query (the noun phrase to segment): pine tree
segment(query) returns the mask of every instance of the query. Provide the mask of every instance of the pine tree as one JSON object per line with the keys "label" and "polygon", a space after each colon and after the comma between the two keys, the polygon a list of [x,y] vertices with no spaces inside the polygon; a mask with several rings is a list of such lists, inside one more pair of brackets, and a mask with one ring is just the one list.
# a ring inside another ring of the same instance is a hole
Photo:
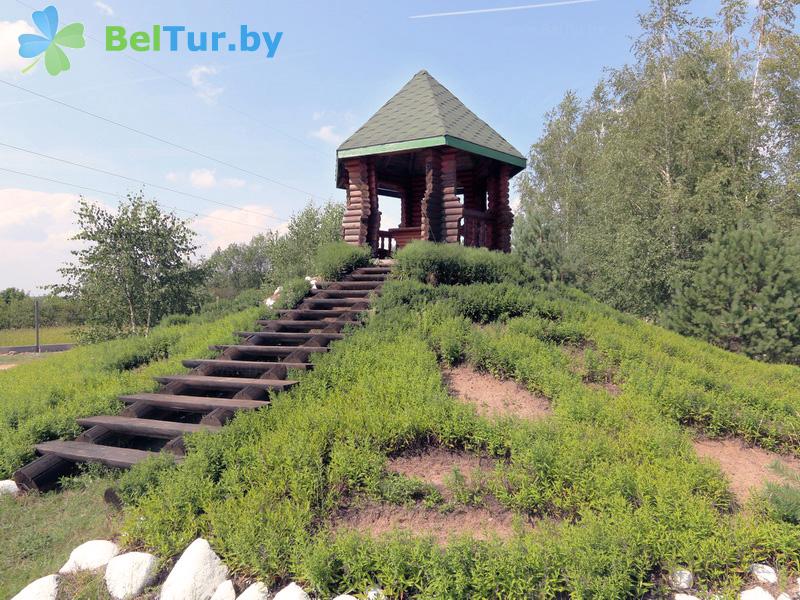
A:
{"label": "pine tree", "polygon": [[681,333],[697,336],[729,350],[742,352],[753,358],[774,362],[800,363],[800,238],[784,236],[772,222],[738,227],[724,234],[714,236],[691,281],[677,292],[672,306],[666,315],[666,323]]}

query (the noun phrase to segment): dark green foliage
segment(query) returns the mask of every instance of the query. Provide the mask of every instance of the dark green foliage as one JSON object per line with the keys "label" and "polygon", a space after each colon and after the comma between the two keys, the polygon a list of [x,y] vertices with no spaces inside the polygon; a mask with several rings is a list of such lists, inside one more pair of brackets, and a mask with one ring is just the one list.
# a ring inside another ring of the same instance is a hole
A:
{"label": "dark green foliage", "polygon": [[327,281],[335,281],[340,279],[345,275],[358,268],[370,265],[371,251],[368,247],[351,245],[344,242],[333,242],[324,245],[319,248],[314,259],[313,268],[313,275],[320,276]]}
{"label": "dark green foliage", "polygon": [[678,291],[666,318],[667,324],[679,332],[701,338],[729,350],[741,352],[751,357],[772,362],[800,363],[800,238],[783,234],[771,224],[748,224],[713,238],[690,281]]}
{"label": "dark green foliage", "polygon": [[260,288],[269,275],[272,265],[270,251],[275,243],[278,236],[273,233],[255,235],[248,243],[232,244],[224,248],[217,248],[206,261],[205,266],[208,276],[206,285],[211,296],[225,298],[235,296],[243,290]]}
{"label": "dark green foliage", "polygon": [[[14,288],[10,288],[0,293],[0,329],[25,328],[33,327],[35,319],[34,298]],[[40,325],[44,327],[49,326],[61,326],[80,325],[85,321],[81,305],[76,300],[53,295],[48,295],[39,298],[40,306]]]}
{"label": "dark green foliage", "polygon": [[282,286],[279,298],[273,308],[275,309],[290,308],[294,307],[301,299],[307,295],[311,288],[311,283],[302,277],[297,277],[289,280]]}
{"label": "dark green foliage", "polygon": [[486,249],[466,248],[451,244],[439,244],[431,242],[417,241],[406,246],[397,253],[394,272],[397,277],[425,283],[440,284],[496,283],[506,281],[526,283],[541,280],[541,274],[524,266],[518,255],[490,251]]}
{"label": "dark green foliage", "polygon": [[800,95],[797,82],[800,71],[800,40],[795,25],[795,1],[759,2],[750,12],[740,0],[725,1],[718,21],[696,18],[687,1],[652,0],[640,16],[641,34],[634,46],[635,62],[609,71],[586,99],[569,90],[547,117],[542,137],[531,147],[527,170],[519,177],[520,208],[515,217],[514,248],[529,265],[541,270],[546,279],[573,283],[616,308],[652,318],[668,307],[676,288],[690,281],[712,233],[733,227],[737,222],[754,223],[771,217],[785,234],[799,227],[798,185],[800,169]]}

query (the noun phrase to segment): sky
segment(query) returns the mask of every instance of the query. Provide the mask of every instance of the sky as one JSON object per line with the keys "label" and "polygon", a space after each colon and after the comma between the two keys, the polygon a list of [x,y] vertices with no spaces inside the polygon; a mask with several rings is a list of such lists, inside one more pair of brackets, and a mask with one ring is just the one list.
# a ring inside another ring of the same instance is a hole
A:
{"label": "sky", "polygon": [[[631,45],[638,33],[637,14],[647,9],[646,0],[336,0],[248,1],[62,0],[56,3],[61,27],[76,21],[85,24],[86,48],[66,50],[72,68],[53,78],[40,63],[25,75],[21,71],[34,60],[18,57],[18,35],[36,32],[31,13],[48,5],[34,0],[0,0],[0,289],[12,286],[38,293],[43,286],[60,281],[57,269],[77,246],[74,213],[80,195],[113,209],[125,194],[139,190],[192,223],[202,256],[234,242],[245,242],[263,230],[284,228],[289,217],[309,202],[344,201],[344,191],[335,187],[335,149],[420,69],[427,70],[525,155],[541,133],[545,116],[570,88],[587,97],[606,68],[631,62]],[[135,31],[152,31],[154,25],[181,25],[194,32],[224,31],[238,40],[241,25],[253,31],[283,34],[271,59],[263,48],[253,52],[188,52],[183,41],[178,51],[105,51],[106,26],[124,26],[128,37]],[[717,1],[694,0],[693,9],[699,15],[714,15]],[[396,209],[385,208],[383,228],[396,224]]]}

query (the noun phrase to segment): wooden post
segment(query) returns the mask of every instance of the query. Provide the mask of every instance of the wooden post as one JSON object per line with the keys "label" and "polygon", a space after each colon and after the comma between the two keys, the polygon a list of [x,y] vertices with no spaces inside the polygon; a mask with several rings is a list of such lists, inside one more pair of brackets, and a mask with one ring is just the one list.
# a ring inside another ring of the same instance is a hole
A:
{"label": "wooden post", "polygon": [[508,166],[504,164],[491,174],[487,182],[488,186],[488,209],[491,219],[491,234],[487,244],[492,249],[508,252],[511,250],[511,232],[513,225],[513,214],[510,208],[509,199],[509,187],[510,171]]}
{"label": "wooden post", "polygon": [[425,174],[425,192],[422,200],[421,211],[421,226],[422,240],[441,241],[442,213],[441,157],[439,150],[427,150],[424,156]]}
{"label": "wooden post", "polygon": [[460,223],[463,216],[463,207],[456,193],[457,186],[456,149],[447,148],[441,151],[441,161],[442,217],[441,240],[450,243],[458,243],[460,235]]}
{"label": "wooden post", "polygon": [[350,244],[359,245],[366,243],[367,239],[371,202],[369,186],[369,172],[367,166],[367,160],[362,158],[345,161],[344,166],[348,176],[347,201],[345,213],[343,220],[342,230],[344,241]]}
{"label": "wooden post", "polygon": [[37,297],[34,301],[35,333],[35,343],[36,353],[41,353],[40,336],[40,302]]}

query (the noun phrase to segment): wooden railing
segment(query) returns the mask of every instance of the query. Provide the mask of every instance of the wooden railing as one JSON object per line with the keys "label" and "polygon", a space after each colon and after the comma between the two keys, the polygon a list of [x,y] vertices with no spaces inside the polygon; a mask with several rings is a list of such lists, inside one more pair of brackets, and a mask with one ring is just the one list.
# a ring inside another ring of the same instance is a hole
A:
{"label": "wooden railing", "polygon": [[378,252],[379,256],[389,256],[412,241],[422,239],[419,225],[412,227],[403,227],[386,230],[380,230],[378,233]]}

